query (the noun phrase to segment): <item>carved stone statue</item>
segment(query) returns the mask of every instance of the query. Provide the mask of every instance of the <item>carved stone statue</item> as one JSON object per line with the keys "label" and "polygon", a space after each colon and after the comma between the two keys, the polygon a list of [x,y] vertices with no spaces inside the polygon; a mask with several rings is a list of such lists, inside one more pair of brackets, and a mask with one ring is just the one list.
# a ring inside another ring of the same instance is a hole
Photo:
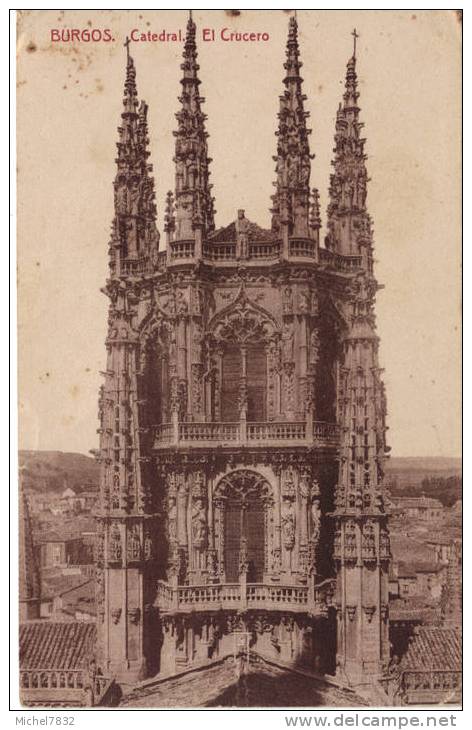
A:
{"label": "carved stone statue", "polygon": [[292,362],[294,353],[294,336],[292,327],[290,323],[285,323],[283,327],[282,336],[282,353],[284,362]]}
{"label": "carved stone statue", "polygon": [[313,329],[310,336],[309,360],[309,364],[313,367],[317,365],[319,357],[319,343],[320,345],[318,331],[315,329]]}
{"label": "carved stone statue", "polygon": [[177,309],[177,313],[181,316],[185,316],[188,312],[188,304],[186,300],[185,296],[182,290],[178,290],[176,304]]}
{"label": "carved stone statue", "polygon": [[282,529],[283,539],[284,545],[287,550],[292,550],[295,544],[295,516],[293,513],[293,509],[291,503],[286,509],[285,513],[282,517]]}
{"label": "carved stone statue", "polygon": [[192,506],[192,539],[194,547],[201,549],[205,546],[206,542],[207,534],[206,511],[203,499],[194,499]]}
{"label": "carved stone statue", "polygon": [[283,314],[291,314],[293,310],[293,296],[291,287],[288,285],[283,288]]}
{"label": "carved stone statue", "polygon": [[310,296],[309,292],[305,290],[301,290],[299,293],[299,311],[304,314],[309,313],[311,307]]}
{"label": "carved stone statue", "polygon": [[313,539],[317,539],[319,535],[320,528],[321,512],[320,504],[318,499],[314,499],[311,505],[311,516],[313,528],[312,529],[312,533]]}
{"label": "carved stone statue", "polygon": [[168,500],[168,534],[169,542],[175,542],[177,539],[176,525],[177,511],[176,499],[174,495],[169,495]]}

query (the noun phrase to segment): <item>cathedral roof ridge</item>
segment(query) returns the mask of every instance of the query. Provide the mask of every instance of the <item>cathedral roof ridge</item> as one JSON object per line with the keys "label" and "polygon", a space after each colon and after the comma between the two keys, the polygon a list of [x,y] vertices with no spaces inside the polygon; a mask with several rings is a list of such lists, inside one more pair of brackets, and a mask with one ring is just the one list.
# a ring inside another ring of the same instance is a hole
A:
{"label": "cathedral roof ridge", "polygon": [[[237,239],[236,219],[226,226],[221,226],[208,236],[208,243],[220,243],[233,242]],[[275,232],[268,228],[267,229],[260,226],[256,223],[246,218],[248,239],[251,241],[259,241],[276,240],[278,237]]]}

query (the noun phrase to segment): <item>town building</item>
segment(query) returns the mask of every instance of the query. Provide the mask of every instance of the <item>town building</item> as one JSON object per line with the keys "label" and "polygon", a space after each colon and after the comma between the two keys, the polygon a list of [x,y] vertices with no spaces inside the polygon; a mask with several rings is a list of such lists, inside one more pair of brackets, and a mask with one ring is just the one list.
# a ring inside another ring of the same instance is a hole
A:
{"label": "town building", "polygon": [[398,497],[394,500],[397,513],[400,517],[412,520],[419,520],[436,525],[444,519],[445,515],[445,510],[442,504],[439,500],[422,495],[421,497]]}

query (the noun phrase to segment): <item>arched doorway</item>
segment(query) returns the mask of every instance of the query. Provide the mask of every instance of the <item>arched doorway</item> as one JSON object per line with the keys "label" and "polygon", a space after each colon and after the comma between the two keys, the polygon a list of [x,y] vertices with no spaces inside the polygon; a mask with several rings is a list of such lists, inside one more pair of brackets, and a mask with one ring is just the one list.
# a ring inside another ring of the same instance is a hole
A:
{"label": "arched doorway", "polygon": [[224,574],[226,583],[237,583],[242,573],[246,574],[248,582],[262,582],[264,574],[267,570],[268,540],[268,512],[272,503],[270,486],[266,479],[259,474],[249,470],[238,470],[224,477],[217,486],[215,497],[216,516],[219,527],[219,558]]}

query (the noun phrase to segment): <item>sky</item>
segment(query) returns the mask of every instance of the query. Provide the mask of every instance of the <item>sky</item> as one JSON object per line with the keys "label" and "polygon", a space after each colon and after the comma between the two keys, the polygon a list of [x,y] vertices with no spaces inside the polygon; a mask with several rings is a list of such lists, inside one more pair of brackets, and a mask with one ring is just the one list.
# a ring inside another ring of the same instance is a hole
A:
{"label": "sky", "polygon": [[[377,327],[381,339],[380,358],[388,395],[388,440],[394,456],[460,456],[461,446],[460,417],[461,235],[461,28],[455,11],[297,11],[306,108],[310,113],[312,164],[311,184],[319,189],[324,226],[336,110],[342,96],[346,64],[352,52],[352,28],[360,34],[357,45],[360,104],[368,157],[368,209],[375,223],[375,275],[384,288],[377,295]],[[186,27],[186,11],[36,11],[19,12],[17,51],[18,278],[19,294],[18,324],[20,448],[86,452],[98,446],[97,395],[105,367],[106,297],[100,292],[107,275],[107,249],[112,218],[117,129],[120,120],[125,64],[123,42],[132,29],[175,32]],[[282,90],[288,15],[286,11],[242,11],[238,16],[216,11],[193,11],[197,27],[201,85],[208,130],[217,225],[228,225],[243,207],[249,219],[269,227],[279,94]],[[137,69],[138,95],[149,103],[150,148],[157,190],[158,224],[162,234],[165,193],[173,187],[174,115],[179,106],[182,43],[136,42],[130,45]],[[51,29],[110,29],[113,42],[51,42]],[[269,33],[267,42],[225,42],[218,37],[222,29]],[[202,42],[203,28],[215,29],[215,42]]]}

